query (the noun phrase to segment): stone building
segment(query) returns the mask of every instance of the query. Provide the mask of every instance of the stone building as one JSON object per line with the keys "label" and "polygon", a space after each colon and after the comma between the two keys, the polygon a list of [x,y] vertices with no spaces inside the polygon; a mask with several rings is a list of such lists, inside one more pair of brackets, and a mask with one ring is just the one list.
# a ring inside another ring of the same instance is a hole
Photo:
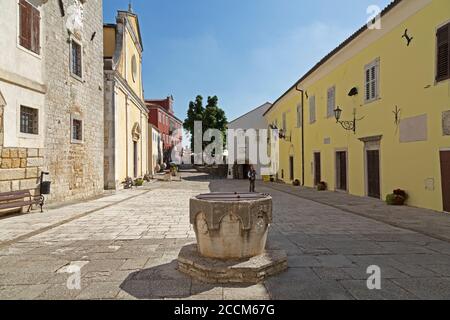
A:
{"label": "stone building", "polygon": [[48,1],[45,6],[46,17],[43,22],[47,36],[45,45],[46,55],[45,63],[47,91],[45,107],[46,119],[46,134],[44,154],[46,168],[49,172],[54,185],[52,187],[52,198],[58,201],[87,197],[103,192],[103,38],[102,29],[103,23],[102,0],[63,0],[60,8],[57,1]]}
{"label": "stone building", "polygon": [[88,197],[103,192],[103,68],[102,0],[66,0],[58,1],[36,0],[13,0],[0,2],[0,10],[2,17],[0,24],[3,32],[0,36],[0,45],[2,49],[2,58],[0,62],[0,146],[1,150],[0,179],[0,192],[37,188],[39,184],[39,173],[47,170],[53,187],[47,200],[57,202]]}
{"label": "stone building", "polygon": [[104,170],[105,180],[104,185],[106,189],[119,189],[126,178],[136,178],[141,177],[148,173],[148,111],[144,101],[142,78],[142,57],[143,47],[138,18],[131,9],[127,11],[119,11],[116,20],[116,24],[104,24],[104,79],[105,83],[104,108],[105,117],[104,124],[105,143],[104,148]]}

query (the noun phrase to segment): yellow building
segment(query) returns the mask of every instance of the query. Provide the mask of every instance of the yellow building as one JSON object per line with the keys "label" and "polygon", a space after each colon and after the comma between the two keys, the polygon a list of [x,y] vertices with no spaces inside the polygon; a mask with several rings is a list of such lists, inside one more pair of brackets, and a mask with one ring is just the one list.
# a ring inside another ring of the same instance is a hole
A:
{"label": "yellow building", "polygon": [[142,57],[143,47],[138,18],[130,9],[129,11],[119,11],[115,24],[105,24],[104,29],[104,55],[105,91],[105,189],[117,189],[127,177],[136,178],[141,177],[148,173],[148,111],[144,101],[142,78]]}
{"label": "yellow building", "polygon": [[[405,189],[409,195],[408,205],[450,212],[450,69],[449,65],[450,19],[450,0],[395,0],[381,13],[381,29],[374,29],[364,26],[317,64],[274,103],[265,115],[267,122],[285,130],[285,138],[280,141],[280,170],[277,178],[289,183],[298,178],[305,186],[314,187],[320,181],[326,182],[329,190],[341,191],[360,196],[369,196],[383,199],[396,188]],[[336,120],[335,113],[337,106],[342,111],[339,124]],[[354,112],[356,120],[356,129],[352,131]]]}

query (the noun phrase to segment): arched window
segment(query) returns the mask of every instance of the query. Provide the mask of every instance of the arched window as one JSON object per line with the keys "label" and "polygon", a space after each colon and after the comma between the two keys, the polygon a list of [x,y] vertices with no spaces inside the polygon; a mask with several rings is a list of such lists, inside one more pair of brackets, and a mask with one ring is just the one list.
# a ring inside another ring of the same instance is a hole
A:
{"label": "arched window", "polygon": [[131,63],[132,73],[132,77],[134,82],[136,82],[137,76],[137,60],[135,55],[133,55]]}

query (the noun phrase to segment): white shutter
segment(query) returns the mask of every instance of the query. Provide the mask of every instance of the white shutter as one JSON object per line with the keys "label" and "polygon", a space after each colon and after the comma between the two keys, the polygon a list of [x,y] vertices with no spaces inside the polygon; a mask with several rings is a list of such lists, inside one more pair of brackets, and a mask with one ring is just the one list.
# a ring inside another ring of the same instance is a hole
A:
{"label": "white shutter", "polygon": [[301,104],[300,103],[297,107],[297,127],[300,128],[302,127],[302,108],[303,108]]}
{"label": "white shutter", "polygon": [[371,102],[379,98],[379,67],[380,69],[379,59],[376,59],[376,60],[365,67],[365,101],[366,103]]}
{"label": "white shutter", "polygon": [[335,87],[332,87],[328,89],[327,94],[327,117],[332,117],[334,112],[335,106]]}
{"label": "white shutter", "polygon": [[316,111],[315,100],[315,96],[311,96],[313,97],[310,97],[310,123],[314,123],[316,120]]}

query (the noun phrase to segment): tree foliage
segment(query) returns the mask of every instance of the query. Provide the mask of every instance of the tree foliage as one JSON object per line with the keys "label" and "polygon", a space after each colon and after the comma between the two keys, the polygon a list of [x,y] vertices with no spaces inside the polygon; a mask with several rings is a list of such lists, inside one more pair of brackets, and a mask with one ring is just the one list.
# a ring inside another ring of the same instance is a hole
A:
{"label": "tree foliage", "polygon": [[[219,100],[217,96],[208,97],[206,107],[203,107],[203,97],[200,95],[198,95],[195,100],[189,103],[189,107],[187,113],[187,117],[183,124],[184,129],[191,134],[191,150],[194,151],[194,137],[193,137],[195,121],[202,121],[202,126],[203,134],[209,129],[217,129],[223,133],[224,143],[224,147],[226,143],[226,134],[227,120],[226,115],[223,109],[218,106]],[[204,141],[203,148],[210,143]]]}

